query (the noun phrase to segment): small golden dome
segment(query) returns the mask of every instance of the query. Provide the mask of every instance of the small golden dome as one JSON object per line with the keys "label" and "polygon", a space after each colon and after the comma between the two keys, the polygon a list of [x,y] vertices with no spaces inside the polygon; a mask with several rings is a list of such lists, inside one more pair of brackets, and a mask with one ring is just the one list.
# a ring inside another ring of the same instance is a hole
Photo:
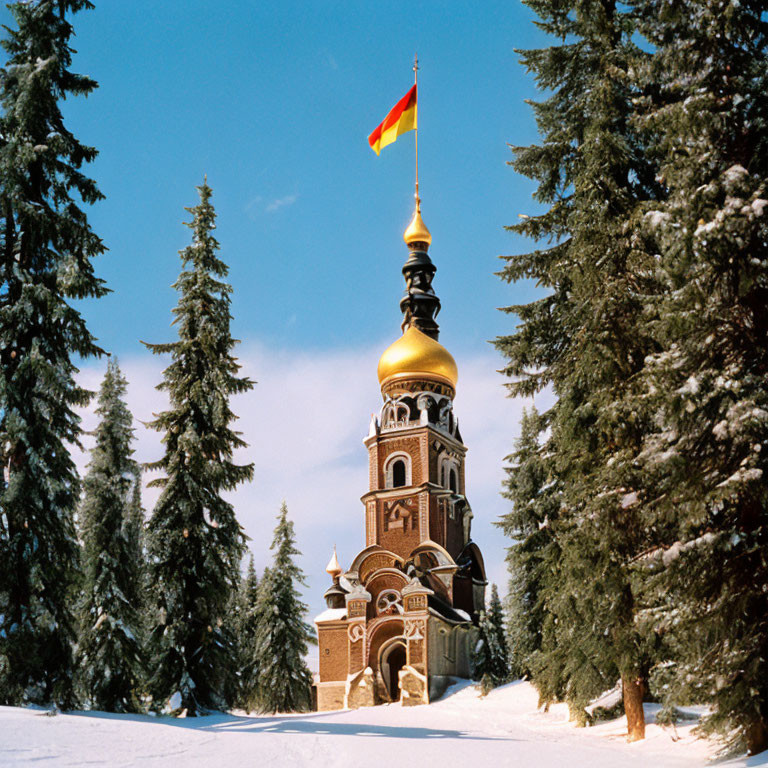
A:
{"label": "small golden dome", "polygon": [[338,561],[335,545],[333,555],[326,568],[326,572],[334,579],[336,579],[340,576],[343,571]]}
{"label": "small golden dome", "polygon": [[424,222],[421,216],[420,209],[420,202],[417,201],[416,210],[410,223],[403,236],[405,243],[409,245],[416,242],[424,242],[429,246],[432,240],[431,235]]}
{"label": "small golden dome", "polygon": [[454,358],[442,345],[413,326],[409,326],[401,337],[387,348],[381,357],[378,366],[378,377],[380,384],[393,378],[416,378],[420,376],[448,383],[455,390],[458,372]]}

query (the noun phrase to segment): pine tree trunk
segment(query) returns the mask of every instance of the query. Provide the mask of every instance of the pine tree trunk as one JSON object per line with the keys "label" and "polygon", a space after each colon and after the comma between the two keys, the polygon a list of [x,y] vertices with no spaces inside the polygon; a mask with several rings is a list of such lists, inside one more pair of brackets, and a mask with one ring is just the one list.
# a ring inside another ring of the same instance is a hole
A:
{"label": "pine tree trunk", "polygon": [[746,728],[745,733],[748,755],[754,755],[768,749],[768,721],[761,719],[753,722]]}
{"label": "pine tree trunk", "polygon": [[587,723],[587,714],[583,706],[575,705],[568,702],[569,714],[569,721],[574,722],[577,727],[586,727]]}
{"label": "pine tree trunk", "polygon": [[628,742],[634,742],[645,738],[645,722],[643,706],[643,698],[645,690],[645,681],[640,677],[623,677],[622,682],[623,701],[627,719],[628,731]]}

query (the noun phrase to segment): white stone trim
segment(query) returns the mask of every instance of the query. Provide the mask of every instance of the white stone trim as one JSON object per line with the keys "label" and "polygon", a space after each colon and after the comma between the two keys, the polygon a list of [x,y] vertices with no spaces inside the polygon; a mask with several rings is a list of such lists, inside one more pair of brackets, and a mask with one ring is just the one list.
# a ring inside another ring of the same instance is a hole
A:
{"label": "white stone trim", "polygon": [[388,456],[384,465],[385,485],[385,489],[394,489],[393,480],[393,465],[400,460],[404,461],[405,467],[405,485],[399,487],[410,487],[412,484],[412,460],[410,454],[404,451],[397,451]]}

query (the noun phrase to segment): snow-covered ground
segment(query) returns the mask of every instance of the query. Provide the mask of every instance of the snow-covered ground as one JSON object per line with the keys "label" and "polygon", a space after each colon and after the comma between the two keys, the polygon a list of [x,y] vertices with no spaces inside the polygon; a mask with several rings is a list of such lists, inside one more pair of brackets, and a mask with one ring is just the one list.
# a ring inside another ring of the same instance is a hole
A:
{"label": "snow-covered ground", "polygon": [[[56,766],[120,766],[206,768],[251,766],[315,766],[371,768],[405,765],[468,766],[472,768],[520,766],[543,768],[682,768],[705,766],[715,752],[714,746],[691,736],[691,724],[676,730],[649,724],[646,741],[626,744],[623,719],[581,730],[568,723],[566,708],[553,706],[547,714],[536,710],[536,693],[528,683],[511,683],[480,699],[475,687],[464,683],[452,687],[443,699],[427,707],[403,708],[397,704],[342,712],[269,717],[222,715],[180,720],[89,712],[49,715],[39,710],[0,707],[0,767],[44,765]],[[768,767],[768,752],[752,758],[739,758],[719,765],[734,768]],[[651,721],[655,707],[646,710]]]}

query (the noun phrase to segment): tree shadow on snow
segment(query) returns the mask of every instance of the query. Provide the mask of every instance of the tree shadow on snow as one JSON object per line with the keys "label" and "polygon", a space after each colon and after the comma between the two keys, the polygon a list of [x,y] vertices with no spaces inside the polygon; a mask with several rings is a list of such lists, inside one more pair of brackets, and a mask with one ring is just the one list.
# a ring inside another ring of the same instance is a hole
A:
{"label": "tree shadow on snow", "polygon": [[358,723],[332,722],[333,718],[343,715],[345,711],[323,712],[312,712],[304,714],[265,716],[242,716],[219,713],[193,718],[177,718],[166,716],[153,717],[148,715],[107,713],[99,711],[71,711],[63,714],[69,716],[102,719],[109,719],[190,729],[209,732],[301,734],[312,735],[381,737],[403,739],[454,739],[480,741],[519,741],[504,737],[489,737],[458,730],[410,726],[406,725],[400,726]]}
{"label": "tree shadow on snow", "polygon": [[208,730],[231,730],[236,732],[302,734],[315,735],[384,737],[403,739],[454,739],[484,741],[509,741],[513,739],[482,736],[458,730],[411,726],[394,726],[375,724],[330,722],[313,718],[293,717],[287,718],[243,718],[244,722],[234,722],[212,725]]}

